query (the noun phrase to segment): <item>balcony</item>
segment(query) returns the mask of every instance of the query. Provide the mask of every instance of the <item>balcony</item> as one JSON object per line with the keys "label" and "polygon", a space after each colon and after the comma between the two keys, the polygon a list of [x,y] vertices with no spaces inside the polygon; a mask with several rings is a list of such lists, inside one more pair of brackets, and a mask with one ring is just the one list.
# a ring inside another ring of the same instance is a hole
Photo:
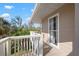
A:
{"label": "balcony", "polygon": [[44,41],[41,40],[41,36],[39,35],[29,35],[25,36],[14,36],[8,37],[1,39],[0,40],[0,56],[38,56],[43,55],[43,46],[42,42]]}

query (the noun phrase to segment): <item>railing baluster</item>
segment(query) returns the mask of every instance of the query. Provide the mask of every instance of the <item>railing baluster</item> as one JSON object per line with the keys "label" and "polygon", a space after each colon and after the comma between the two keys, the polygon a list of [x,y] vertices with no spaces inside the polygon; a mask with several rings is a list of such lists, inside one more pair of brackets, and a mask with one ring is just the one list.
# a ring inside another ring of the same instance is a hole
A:
{"label": "railing baluster", "polygon": [[29,56],[30,54],[30,38],[29,40]]}
{"label": "railing baluster", "polygon": [[38,57],[39,55],[39,37],[37,38],[38,42],[38,47],[37,49],[38,53]]}
{"label": "railing baluster", "polygon": [[30,38],[30,50],[31,48],[30,52],[31,50],[31,56],[32,54],[32,38]]}
{"label": "railing baluster", "polygon": [[6,40],[5,46],[6,52],[6,56],[8,56],[8,47],[7,49],[8,45],[7,47],[7,42]]}
{"label": "railing baluster", "polygon": [[27,57],[28,55],[28,37],[27,39]]}
{"label": "railing baluster", "polygon": [[36,46],[37,44],[36,43],[37,41],[35,37],[33,37],[33,46],[34,50],[33,51],[33,55],[35,56],[37,51],[35,50],[37,50]]}
{"label": "railing baluster", "polygon": [[21,53],[22,51],[22,38],[21,40]]}
{"label": "railing baluster", "polygon": [[21,55],[21,39],[19,39],[19,52],[20,50],[19,54]]}
{"label": "railing baluster", "polygon": [[16,54],[16,38],[14,41],[15,42],[14,51],[15,56]]}
{"label": "railing baluster", "polygon": [[29,55],[29,37],[28,39],[28,57]]}
{"label": "railing baluster", "polygon": [[30,52],[30,56],[31,54],[31,46],[32,44],[30,38],[29,39],[29,46],[30,50],[29,48]]}
{"label": "railing baluster", "polygon": [[[5,47],[5,56],[9,55],[8,54],[7,47],[7,41],[4,43]],[[3,44],[2,42],[1,46]]]}
{"label": "railing baluster", "polygon": [[36,43],[37,44],[36,47],[36,56],[38,56],[38,37],[35,37]]}
{"label": "railing baluster", "polygon": [[32,40],[32,54],[33,56],[34,49],[33,38],[31,38]]}
{"label": "railing baluster", "polygon": [[28,39],[28,50],[30,56],[30,46],[29,37]]}
{"label": "railing baluster", "polygon": [[25,56],[26,54],[26,37],[24,43],[25,41]]}
{"label": "railing baluster", "polygon": [[27,57],[28,55],[28,38],[26,38],[26,49],[27,47],[26,51]]}
{"label": "railing baluster", "polygon": [[19,47],[20,49],[19,41],[18,39],[18,54],[19,52]]}
{"label": "railing baluster", "polygon": [[29,55],[29,37],[28,39],[28,57]]}
{"label": "railing baluster", "polygon": [[4,43],[5,45],[5,56],[7,56],[7,51],[6,46],[6,42]]}
{"label": "railing baluster", "polygon": [[25,54],[25,38],[24,40],[24,56]]}

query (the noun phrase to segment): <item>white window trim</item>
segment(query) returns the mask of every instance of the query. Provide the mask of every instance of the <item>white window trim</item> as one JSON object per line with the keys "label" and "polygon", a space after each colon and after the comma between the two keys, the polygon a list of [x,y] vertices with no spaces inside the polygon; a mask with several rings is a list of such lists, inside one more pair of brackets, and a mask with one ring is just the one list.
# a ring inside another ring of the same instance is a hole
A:
{"label": "white window trim", "polygon": [[[59,50],[59,13],[56,14],[48,18],[48,44],[52,47],[58,48]],[[58,39],[57,43],[58,41],[57,45],[56,45],[52,43],[53,44],[49,43],[49,20],[54,17],[57,16],[58,16],[58,30],[57,28],[58,34]]]}

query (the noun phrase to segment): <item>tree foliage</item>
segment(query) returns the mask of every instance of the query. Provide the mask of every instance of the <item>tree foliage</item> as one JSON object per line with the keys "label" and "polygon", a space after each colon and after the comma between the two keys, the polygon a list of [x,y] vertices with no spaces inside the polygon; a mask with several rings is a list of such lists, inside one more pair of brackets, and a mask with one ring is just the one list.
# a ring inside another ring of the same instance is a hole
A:
{"label": "tree foliage", "polygon": [[6,36],[9,32],[10,28],[10,23],[7,21],[2,17],[0,17],[0,35],[2,35],[6,34]]}
{"label": "tree foliage", "polygon": [[30,31],[40,31],[39,28],[31,27],[30,27],[26,24],[22,24],[22,20],[23,21],[21,17],[19,16],[17,16],[11,19],[12,20],[10,24],[7,20],[3,19],[5,18],[0,17],[0,35],[4,35],[4,34],[8,36],[13,36],[26,35],[30,35]]}
{"label": "tree foliage", "polygon": [[30,31],[28,30],[28,26],[24,24],[23,26],[22,22],[22,18],[20,16],[16,16],[16,17],[12,19],[12,32],[11,30],[10,35],[16,36],[21,35],[30,35]]}

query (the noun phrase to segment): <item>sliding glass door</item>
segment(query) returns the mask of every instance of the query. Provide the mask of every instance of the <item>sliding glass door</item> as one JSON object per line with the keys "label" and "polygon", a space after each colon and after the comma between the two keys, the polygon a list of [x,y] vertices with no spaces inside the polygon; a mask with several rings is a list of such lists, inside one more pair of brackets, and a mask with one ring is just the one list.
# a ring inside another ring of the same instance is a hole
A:
{"label": "sliding glass door", "polygon": [[49,18],[49,27],[48,25],[49,29],[49,43],[56,45],[58,44],[58,16],[54,16],[54,17]]}

